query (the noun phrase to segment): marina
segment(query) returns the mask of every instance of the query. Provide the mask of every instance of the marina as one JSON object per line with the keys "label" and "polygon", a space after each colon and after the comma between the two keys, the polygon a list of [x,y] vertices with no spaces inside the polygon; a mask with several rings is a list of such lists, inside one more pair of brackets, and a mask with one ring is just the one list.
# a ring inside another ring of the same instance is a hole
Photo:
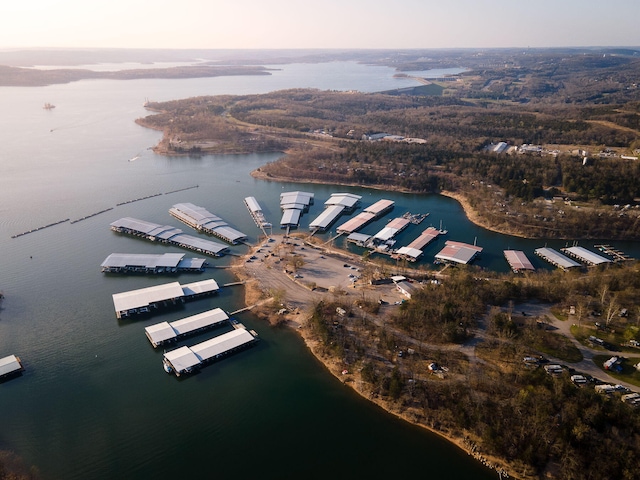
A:
{"label": "marina", "polygon": [[165,284],[113,294],[112,297],[117,319],[129,318],[138,315],[151,314],[159,310],[178,306],[186,301],[217,293],[219,289],[217,282],[212,279],[181,285],[177,282],[173,282]]}
{"label": "marina", "polygon": [[165,226],[129,217],[124,217],[110,224],[111,229],[116,232],[130,235],[156,242],[170,244],[198,252],[213,256],[221,256],[228,252],[228,246],[219,243],[184,234],[181,229],[166,225]]}
{"label": "marina", "polygon": [[162,322],[151,326],[145,327],[145,333],[154,348],[167,343],[176,341],[180,338],[200,332],[223,324],[229,321],[229,316],[220,308],[216,308],[211,310],[172,322]]}
{"label": "marina", "polygon": [[523,251],[511,250],[504,250],[504,255],[506,260],[509,264],[511,268],[514,273],[518,273],[524,271],[535,271],[535,268],[526,256],[526,255]]}
{"label": "marina", "polygon": [[101,272],[106,273],[133,274],[173,274],[185,272],[204,272],[205,268],[207,264],[205,259],[197,258],[184,258],[185,254],[179,253],[151,254],[131,254],[113,253],[104,260],[101,265]]}
{"label": "marina", "polygon": [[247,235],[233,228],[218,216],[211,213],[203,207],[197,206],[191,203],[180,203],[174,205],[169,211],[170,214],[182,222],[198,231],[206,233],[217,237],[229,243],[235,245],[246,240]]}
{"label": "marina", "polygon": [[184,346],[174,350],[164,353],[163,360],[163,365],[167,373],[173,373],[178,377],[182,375],[192,373],[204,364],[216,360],[252,345],[257,339],[257,334],[253,331],[248,331],[239,323],[234,330],[193,346],[191,347]]}
{"label": "marina", "polygon": [[590,266],[594,266],[611,263],[613,262],[609,259],[588,250],[588,249],[578,246],[574,246],[570,247],[561,249],[562,252],[575,259]]}
{"label": "marina", "polygon": [[581,264],[563,255],[554,249],[546,247],[542,247],[544,248],[539,248],[533,251],[535,254],[544,260],[553,265],[564,270],[568,270],[574,268],[579,268],[583,266]]}
{"label": "marina", "polygon": [[10,355],[0,359],[0,380],[8,379],[8,378],[19,375],[24,369],[22,364],[20,358],[15,355]]}

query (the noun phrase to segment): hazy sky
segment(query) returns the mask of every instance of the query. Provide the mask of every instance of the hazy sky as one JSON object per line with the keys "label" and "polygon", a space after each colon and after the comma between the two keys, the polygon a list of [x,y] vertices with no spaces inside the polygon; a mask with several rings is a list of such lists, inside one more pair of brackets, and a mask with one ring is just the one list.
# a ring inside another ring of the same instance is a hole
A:
{"label": "hazy sky", "polygon": [[322,0],[317,2],[301,0],[0,0],[0,47],[128,47],[151,48],[420,48],[590,46],[640,46],[640,0]]}

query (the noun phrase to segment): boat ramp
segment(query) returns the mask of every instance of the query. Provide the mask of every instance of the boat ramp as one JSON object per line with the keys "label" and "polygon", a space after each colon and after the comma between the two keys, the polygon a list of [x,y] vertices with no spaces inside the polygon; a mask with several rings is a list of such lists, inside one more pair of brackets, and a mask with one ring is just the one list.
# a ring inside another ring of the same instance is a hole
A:
{"label": "boat ramp", "polygon": [[190,347],[186,346],[164,353],[163,362],[165,370],[169,373],[173,373],[178,377],[184,374],[192,373],[203,365],[221,358],[252,345],[257,341],[257,334],[253,331],[249,331],[241,324],[235,324],[233,331],[218,336],[206,341]]}
{"label": "boat ramp", "polygon": [[228,252],[228,246],[219,243],[184,234],[181,229],[166,225],[165,226],[129,217],[125,217],[111,223],[110,227],[113,231],[134,236],[156,242],[174,245],[201,253],[213,256],[221,256]]}
{"label": "boat ramp", "polygon": [[143,314],[150,314],[163,308],[168,308],[180,305],[186,301],[217,293],[219,289],[217,282],[212,279],[181,285],[177,282],[173,282],[165,284],[119,293],[113,294],[112,297],[115,309],[116,317],[122,319]]}
{"label": "boat ramp", "polygon": [[166,343],[173,342],[185,336],[194,334],[223,324],[229,322],[229,316],[221,308],[216,308],[211,310],[169,323],[170,322],[162,322],[145,328],[145,333],[154,348]]}
{"label": "boat ramp", "polygon": [[187,225],[197,230],[217,237],[231,244],[236,245],[241,242],[246,241],[247,235],[233,228],[218,216],[211,213],[204,208],[195,205],[191,203],[180,203],[175,205],[168,211],[171,215]]}

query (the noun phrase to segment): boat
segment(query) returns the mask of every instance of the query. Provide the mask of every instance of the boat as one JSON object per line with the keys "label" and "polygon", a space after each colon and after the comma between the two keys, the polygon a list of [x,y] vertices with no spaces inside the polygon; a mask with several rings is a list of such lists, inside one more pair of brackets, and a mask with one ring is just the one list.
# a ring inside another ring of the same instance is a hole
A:
{"label": "boat", "polygon": [[164,369],[166,373],[171,374],[173,370],[172,369],[170,365],[166,362],[163,362],[163,369]]}
{"label": "boat", "polygon": [[43,108],[47,110],[50,110],[55,108],[55,105],[52,104],[47,102],[47,103],[44,104]]}

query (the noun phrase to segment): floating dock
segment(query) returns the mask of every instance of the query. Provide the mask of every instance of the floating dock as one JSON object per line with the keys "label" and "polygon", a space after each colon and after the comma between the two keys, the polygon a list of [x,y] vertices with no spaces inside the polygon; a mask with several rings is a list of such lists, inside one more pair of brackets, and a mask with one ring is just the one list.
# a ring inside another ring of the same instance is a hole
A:
{"label": "floating dock", "polygon": [[168,211],[171,215],[187,225],[197,230],[217,237],[229,243],[236,245],[241,242],[246,241],[247,235],[233,228],[218,216],[213,214],[204,208],[190,203],[180,203],[175,205]]}
{"label": "floating dock", "polygon": [[228,252],[228,246],[215,242],[184,234],[180,229],[168,225],[164,226],[130,217],[124,217],[110,224],[110,228],[116,232],[130,235],[156,242],[170,244],[202,253],[213,256],[221,256]]}
{"label": "floating dock", "polygon": [[629,261],[633,259],[633,258],[621,251],[617,249],[610,245],[604,244],[593,245],[596,248],[607,255],[611,256],[616,261]]}
{"label": "floating dock", "polygon": [[355,232],[374,220],[382,216],[392,209],[394,208],[394,201],[383,199],[366,208],[359,214],[341,225],[336,229],[337,233],[345,233],[350,234]]}
{"label": "floating dock", "polygon": [[223,324],[229,321],[229,316],[221,308],[216,308],[205,312],[172,322],[162,322],[145,328],[145,333],[154,348],[166,343],[176,341],[182,337],[200,332]]}
{"label": "floating dock", "polygon": [[112,297],[117,318],[120,319],[142,314],[150,314],[160,309],[180,305],[186,301],[217,293],[219,289],[217,282],[212,279],[181,285],[177,282],[173,282],[165,284],[119,293],[113,294]]}
{"label": "floating dock", "polygon": [[515,273],[519,273],[523,271],[535,271],[534,267],[527,257],[523,251],[511,250],[505,250],[503,253],[513,272]]}
{"label": "floating dock", "polygon": [[0,359],[0,379],[8,378],[9,377],[20,374],[24,369],[21,362],[20,358],[15,355],[10,355]]}
{"label": "floating dock", "polygon": [[358,233],[351,233],[347,238],[347,242],[353,243],[358,246],[362,247],[366,247],[366,246],[370,241],[372,237],[373,236],[369,235]]}
{"label": "floating dock", "polygon": [[472,261],[482,252],[483,248],[478,246],[450,240],[445,242],[445,246],[439,253],[435,255],[435,259],[442,262],[449,263],[467,264]]}
{"label": "floating dock", "polygon": [[281,228],[287,228],[287,234],[289,229],[298,227],[301,215],[304,211],[308,211],[310,205],[314,204],[314,193],[295,191],[293,192],[283,192],[280,196],[280,206],[283,212],[280,224]]}
{"label": "floating dock", "polygon": [[441,231],[433,227],[429,227],[421,233],[422,234],[407,246],[398,248],[392,257],[393,258],[405,258],[411,261],[417,261],[423,254],[424,248],[434,241],[441,233]]}
{"label": "floating dock", "polygon": [[578,246],[571,246],[573,247],[564,248],[560,250],[565,253],[569,256],[578,260],[579,261],[591,266],[595,266],[609,263],[613,262],[609,259],[588,250],[588,249]]}
{"label": "floating dock", "polygon": [[191,347],[184,346],[174,350],[165,353],[163,357],[163,363],[166,371],[174,373],[178,377],[184,374],[192,373],[197,369],[204,364],[221,358],[251,345],[257,341],[257,333],[248,331],[242,326],[232,331],[216,337]]}
{"label": "floating dock", "polygon": [[265,236],[269,236],[266,231],[268,228],[271,233],[272,224],[266,220],[262,209],[258,202],[253,196],[244,198],[244,203],[256,225],[262,230]]}
{"label": "floating dock", "polygon": [[309,227],[314,233],[317,231],[324,232],[336,221],[339,216],[345,213],[351,213],[356,209],[360,202],[361,196],[347,193],[336,193],[331,195],[329,199],[324,204],[326,209],[310,223]]}
{"label": "floating dock", "polygon": [[392,246],[394,241],[393,239],[407,227],[411,224],[409,218],[399,217],[389,221],[386,226],[374,235],[372,241],[373,242],[372,246],[385,245]]}
{"label": "floating dock", "polygon": [[549,263],[555,266],[564,270],[568,270],[574,268],[579,268],[583,266],[581,264],[565,256],[553,249],[546,247],[542,247],[544,248],[539,248],[533,251],[535,254]]}
{"label": "floating dock", "polygon": [[206,259],[192,258],[184,258],[184,254],[178,253],[152,254],[129,254],[113,253],[104,260],[101,265],[101,272],[106,273],[135,274],[172,274],[184,272],[204,272],[206,263]]}

